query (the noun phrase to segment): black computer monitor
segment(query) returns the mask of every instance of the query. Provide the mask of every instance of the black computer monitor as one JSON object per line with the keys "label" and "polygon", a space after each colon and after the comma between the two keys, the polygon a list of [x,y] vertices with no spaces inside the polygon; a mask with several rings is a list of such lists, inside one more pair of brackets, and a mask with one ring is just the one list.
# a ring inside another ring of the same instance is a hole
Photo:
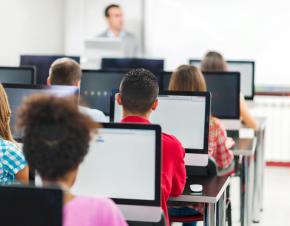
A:
{"label": "black computer monitor", "polygon": [[55,55],[21,55],[20,61],[20,65],[23,66],[34,66],[36,69],[36,84],[45,85],[47,84],[47,80],[49,73],[49,69],[52,63],[57,59],[65,57],[71,58],[78,62],[79,64],[80,60],[80,57],[78,56],[73,56]]}
{"label": "black computer monitor", "polygon": [[15,128],[16,122],[17,110],[21,105],[24,99],[32,95],[41,93],[45,93],[58,96],[66,96],[75,95],[79,93],[79,91],[77,87],[69,86],[52,86],[30,85],[8,84],[3,84],[4,87],[7,94],[7,95],[11,110],[11,114],[10,125],[11,129],[14,139],[18,140],[22,140],[21,139],[23,135],[23,131],[18,130]]}
{"label": "black computer monitor", "polygon": [[83,74],[81,82],[81,96],[84,100],[91,108],[96,109],[103,111],[108,116],[110,112],[110,99],[111,91],[115,89],[119,89],[120,84],[122,79],[124,75],[124,71],[114,71],[92,70],[83,70]]}
{"label": "black computer monitor", "polygon": [[153,73],[154,73],[158,78],[160,74],[164,69],[164,60],[158,59],[151,59],[131,58],[103,58],[101,63],[103,71],[104,70],[128,70],[138,68],[144,68],[151,71]]}
{"label": "black computer monitor", "polygon": [[34,67],[26,66],[28,67],[0,67],[0,83],[23,84],[35,84],[36,76]]}
{"label": "black computer monitor", "polygon": [[63,218],[63,195],[62,190],[58,189],[48,188],[22,187],[18,186],[0,186],[0,194],[1,206],[0,204],[1,225],[18,226],[62,226]]}
{"label": "black computer monitor", "polygon": [[[187,155],[186,160],[186,165],[202,166],[206,166],[208,162],[208,139],[209,129],[210,107],[210,92],[185,92],[165,91],[161,91],[158,97],[158,106],[156,110],[151,113],[150,120],[152,123],[161,125],[163,132],[170,134],[172,134],[180,140],[186,150]],[[110,120],[113,122],[120,122],[122,118],[122,108],[116,101],[118,93],[116,92],[112,94]]]}
{"label": "black computer monitor", "polygon": [[88,154],[79,168],[78,179],[72,189],[75,194],[89,196],[100,196],[112,198],[119,206],[127,220],[137,221],[145,217],[146,221],[154,220],[158,221],[161,217],[160,207],[161,203],[161,130],[160,126],[156,125],[123,124],[103,123],[98,132],[91,142]]}
{"label": "black computer monitor", "polygon": [[[228,70],[229,71],[236,71],[240,72],[241,76],[241,92],[245,97],[245,99],[252,100],[253,100],[255,93],[255,63],[254,61],[244,60],[227,60]],[[200,68],[201,65],[201,60],[197,59],[191,59],[189,63]]]}
{"label": "black computer monitor", "polygon": [[[211,111],[212,115],[222,119],[240,119],[240,72],[203,72],[207,85],[208,91],[212,93]],[[169,89],[168,88],[172,72],[163,72],[160,81],[160,88],[165,91]]]}

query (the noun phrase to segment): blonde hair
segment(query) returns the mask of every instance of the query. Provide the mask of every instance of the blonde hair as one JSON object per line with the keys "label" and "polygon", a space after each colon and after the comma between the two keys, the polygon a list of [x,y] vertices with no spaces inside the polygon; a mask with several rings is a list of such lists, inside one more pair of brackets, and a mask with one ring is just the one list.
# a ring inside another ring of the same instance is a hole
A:
{"label": "blonde hair", "polygon": [[214,51],[211,51],[207,53],[201,63],[201,70],[204,71],[212,72],[217,71],[227,71],[227,65],[226,61],[225,61],[223,56],[219,53]]}
{"label": "blonde hair", "polygon": [[1,108],[0,115],[0,135],[3,139],[14,142],[14,140],[11,133],[10,124],[11,111],[7,96],[7,95],[3,86],[0,83],[0,110]]}
{"label": "blonde hair", "polygon": [[182,66],[178,67],[176,71],[172,74],[169,85],[169,90],[172,91],[184,91],[199,92],[203,92],[207,91],[207,88],[205,80],[203,75],[201,71],[197,67],[190,65],[180,65]]}

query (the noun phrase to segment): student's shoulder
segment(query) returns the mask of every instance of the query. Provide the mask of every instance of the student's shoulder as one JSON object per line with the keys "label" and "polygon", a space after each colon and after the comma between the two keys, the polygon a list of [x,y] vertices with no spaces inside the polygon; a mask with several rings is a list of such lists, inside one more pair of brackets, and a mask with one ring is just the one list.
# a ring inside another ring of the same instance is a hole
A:
{"label": "student's shoulder", "polygon": [[164,144],[177,147],[179,148],[183,148],[181,142],[173,135],[165,133],[162,133],[162,140]]}
{"label": "student's shoulder", "polygon": [[107,122],[107,120],[105,114],[101,111],[96,109],[92,109],[87,107],[81,106],[79,106],[79,108],[80,112],[90,117],[93,121],[100,122]]}
{"label": "student's shoulder", "polygon": [[2,138],[0,138],[0,147],[1,151],[7,151],[20,152],[20,147],[19,147],[14,143],[10,141],[6,140]]}

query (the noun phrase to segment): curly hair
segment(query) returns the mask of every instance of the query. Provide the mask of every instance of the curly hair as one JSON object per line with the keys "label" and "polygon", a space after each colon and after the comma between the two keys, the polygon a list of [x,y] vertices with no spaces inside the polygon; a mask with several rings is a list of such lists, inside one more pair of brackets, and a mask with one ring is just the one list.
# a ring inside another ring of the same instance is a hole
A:
{"label": "curly hair", "polygon": [[99,126],[92,122],[90,118],[80,113],[78,107],[73,98],[62,98],[46,95],[35,95],[25,100],[18,112],[18,116],[17,127],[24,129],[23,146],[23,151],[26,159],[30,167],[38,172],[42,179],[53,181],[64,178],[69,171],[76,169],[83,160],[88,151],[91,131]]}

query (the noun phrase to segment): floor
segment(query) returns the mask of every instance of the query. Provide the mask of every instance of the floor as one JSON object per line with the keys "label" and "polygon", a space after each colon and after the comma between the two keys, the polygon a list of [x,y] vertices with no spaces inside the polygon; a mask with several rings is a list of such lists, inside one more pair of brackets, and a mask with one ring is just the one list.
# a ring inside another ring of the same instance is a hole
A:
{"label": "floor", "polygon": [[[270,167],[266,167],[265,178],[264,209],[261,215],[261,219],[260,223],[253,223],[252,226],[286,226],[290,225],[290,172],[290,168]],[[232,193],[233,215],[233,220],[234,226],[240,226],[239,217],[239,193],[238,191],[239,187],[239,183],[238,178],[233,178],[231,182]],[[174,226],[179,226],[180,224],[175,223]],[[204,225],[203,223],[199,223],[198,226]]]}

